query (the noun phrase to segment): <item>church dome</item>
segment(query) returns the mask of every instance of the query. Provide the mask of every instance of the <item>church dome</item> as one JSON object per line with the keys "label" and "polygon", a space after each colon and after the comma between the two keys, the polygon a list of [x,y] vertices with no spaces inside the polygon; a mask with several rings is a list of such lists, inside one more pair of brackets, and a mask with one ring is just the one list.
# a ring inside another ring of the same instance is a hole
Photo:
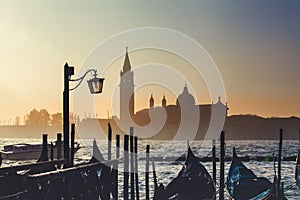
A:
{"label": "church dome", "polygon": [[185,86],[182,93],[178,96],[176,103],[177,105],[181,104],[182,105],[195,105],[195,101],[194,97],[190,94],[186,85]]}

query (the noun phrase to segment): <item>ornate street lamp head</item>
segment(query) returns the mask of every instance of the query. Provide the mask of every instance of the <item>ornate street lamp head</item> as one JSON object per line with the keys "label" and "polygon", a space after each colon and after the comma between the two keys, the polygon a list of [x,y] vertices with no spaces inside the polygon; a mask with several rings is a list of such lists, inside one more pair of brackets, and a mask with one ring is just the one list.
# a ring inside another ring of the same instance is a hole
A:
{"label": "ornate street lamp head", "polygon": [[95,73],[95,77],[87,81],[88,82],[88,86],[90,90],[90,93],[93,94],[97,94],[102,93],[103,84],[104,80],[104,78],[100,78],[96,77],[98,75],[96,74]]}

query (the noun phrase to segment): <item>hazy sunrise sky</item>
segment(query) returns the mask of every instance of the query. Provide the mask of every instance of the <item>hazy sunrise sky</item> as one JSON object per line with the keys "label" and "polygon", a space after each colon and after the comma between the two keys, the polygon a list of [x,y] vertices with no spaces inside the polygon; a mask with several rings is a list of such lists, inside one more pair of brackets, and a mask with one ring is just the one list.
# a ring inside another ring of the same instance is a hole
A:
{"label": "hazy sunrise sky", "polygon": [[[0,105],[0,121],[13,119],[17,116],[22,117],[34,108],[40,109],[45,108],[51,113],[62,112],[63,71],[63,67],[66,62],[78,69],[90,52],[100,43],[111,36],[130,29],[145,27],[160,27],[172,29],[183,33],[194,39],[206,49],[217,65],[224,81],[229,109],[229,114],[255,114],[265,116],[300,116],[300,1],[259,0],[239,1],[232,0],[222,1],[170,1],[75,1],[50,0],[46,1],[32,1],[0,0],[0,68],[1,72],[0,85],[1,96]],[[136,95],[136,110],[148,106],[149,94]],[[111,90],[105,84],[98,115],[106,116],[108,103],[105,99],[105,90]],[[130,54],[131,63],[133,67],[140,62],[136,55]],[[210,103],[211,99],[199,97],[201,103]],[[116,80],[118,80],[123,58],[120,58],[119,66]],[[170,95],[166,97],[171,104],[175,102],[174,96]],[[162,92],[158,92],[156,96],[159,105]]]}

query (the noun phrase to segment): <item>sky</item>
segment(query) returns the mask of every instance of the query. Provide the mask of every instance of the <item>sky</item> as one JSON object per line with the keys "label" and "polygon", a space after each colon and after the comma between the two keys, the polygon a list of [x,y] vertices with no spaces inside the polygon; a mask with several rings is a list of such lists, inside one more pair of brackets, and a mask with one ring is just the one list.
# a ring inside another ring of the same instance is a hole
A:
{"label": "sky", "polygon": [[[300,116],[300,95],[299,91],[300,81],[300,11],[300,3],[296,1],[259,0],[245,1],[230,0],[226,1],[130,1],[64,1],[59,0],[45,1],[20,1],[14,0],[8,1],[0,0],[0,68],[1,72],[0,87],[1,94],[0,115],[1,124],[12,122],[16,116],[22,117],[34,108],[40,109],[45,108],[51,113],[62,112],[63,71],[63,67],[66,62],[75,67],[75,73],[80,72],[79,68],[95,47],[112,36],[131,29],[147,27],[160,27],[178,31],[192,38],[204,47],[218,67],[223,80],[226,91],[226,101],[229,107],[229,115],[240,114],[255,114],[267,117],[279,116],[283,117],[294,116]],[[174,93],[153,88],[145,88],[136,94],[136,110],[148,107],[149,92],[156,92],[154,95],[158,102],[165,92],[168,102],[172,104],[185,83],[181,81],[182,86]],[[111,101],[104,92],[112,90],[111,85],[104,83],[104,88],[101,97],[101,105],[96,105],[98,116],[107,116],[107,111],[113,112],[110,107]],[[138,65],[147,63],[147,50],[142,56],[136,52],[129,55],[133,68]],[[217,99],[210,99],[204,85],[202,95],[198,96],[199,104],[209,103]],[[117,82],[122,64],[122,56],[112,62],[116,64],[114,68],[118,73],[111,79]],[[125,52],[125,45],[122,50],[116,50]]]}

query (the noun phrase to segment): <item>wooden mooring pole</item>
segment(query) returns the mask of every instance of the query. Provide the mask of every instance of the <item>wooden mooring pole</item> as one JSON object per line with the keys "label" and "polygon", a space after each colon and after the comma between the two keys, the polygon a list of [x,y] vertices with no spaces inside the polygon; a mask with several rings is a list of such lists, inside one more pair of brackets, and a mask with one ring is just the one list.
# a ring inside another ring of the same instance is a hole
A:
{"label": "wooden mooring pole", "polygon": [[43,134],[43,140],[42,147],[43,145],[42,150],[40,157],[37,162],[47,161],[49,160],[48,157],[48,144],[47,139],[48,135],[47,134]]}
{"label": "wooden mooring pole", "polygon": [[224,176],[225,168],[224,170],[225,166],[224,160],[225,154],[225,132],[223,131],[221,132],[220,151],[220,181],[219,196],[219,200],[224,200]]}
{"label": "wooden mooring pole", "polygon": [[120,155],[120,135],[116,135],[116,159],[119,159]]}
{"label": "wooden mooring pole", "polygon": [[131,200],[134,200],[135,196],[134,185],[135,187],[134,182],[134,153],[133,155],[134,149],[134,128],[132,127],[130,127],[130,188],[131,188],[130,192],[131,196]]}
{"label": "wooden mooring pole", "polygon": [[120,135],[116,135],[116,159],[117,159],[116,163],[116,167],[115,182],[115,189],[116,193],[115,200],[118,200],[118,170],[119,162],[118,160],[120,156]]}
{"label": "wooden mooring pole", "polygon": [[74,156],[75,152],[74,148],[75,142],[75,125],[73,122],[71,125],[71,152],[70,150],[71,154],[70,156],[71,166],[75,165],[74,164]]}
{"label": "wooden mooring pole", "polygon": [[128,188],[129,184],[129,158],[128,149],[129,151],[128,146],[129,137],[128,135],[124,135],[124,187],[123,185],[124,189],[124,200],[128,200],[128,192],[129,186]]}
{"label": "wooden mooring pole", "polygon": [[213,175],[213,180],[216,186],[216,149],[215,140],[212,141],[212,147],[213,145],[212,150],[212,161]]}
{"label": "wooden mooring pole", "polygon": [[51,151],[50,154],[50,160],[53,161],[54,159],[54,149],[53,142],[51,142],[50,145],[51,149],[49,150]]}
{"label": "wooden mooring pole", "polygon": [[62,137],[62,133],[57,133],[57,139],[56,143],[57,153],[57,158],[58,160],[61,159],[61,151]]}
{"label": "wooden mooring pole", "polygon": [[136,192],[136,198],[137,200],[141,199],[139,197],[139,185],[138,170],[138,138],[136,135],[134,138],[134,142],[135,150],[134,148],[135,162],[135,176]]}
{"label": "wooden mooring pole", "polygon": [[155,165],[153,158],[151,161],[152,161],[153,176],[154,182],[154,190],[155,192],[158,187],[158,184],[157,179]]}
{"label": "wooden mooring pole", "polygon": [[278,161],[278,184],[277,182],[278,193],[279,195],[279,191],[281,180],[281,166],[282,154],[282,150],[283,134],[283,129],[280,129],[280,137],[279,146]]}
{"label": "wooden mooring pole", "polygon": [[108,160],[111,160],[111,150],[112,136],[112,129],[110,123],[108,123]]}
{"label": "wooden mooring pole", "polygon": [[[111,193],[112,195],[112,199],[117,200],[118,198],[118,171],[119,159],[118,161],[119,155],[120,137],[118,134],[116,137],[116,159],[114,163],[113,164],[112,173],[111,171],[112,186]],[[111,136],[108,137],[108,144],[112,145],[112,133]],[[108,131],[108,133],[111,132],[113,131]],[[110,128],[110,123],[109,126]]]}
{"label": "wooden mooring pole", "polygon": [[145,178],[146,194],[146,200],[150,200],[149,189],[149,157],[150,149],[150,145],[147,145],[146,148],[146,171]]}

